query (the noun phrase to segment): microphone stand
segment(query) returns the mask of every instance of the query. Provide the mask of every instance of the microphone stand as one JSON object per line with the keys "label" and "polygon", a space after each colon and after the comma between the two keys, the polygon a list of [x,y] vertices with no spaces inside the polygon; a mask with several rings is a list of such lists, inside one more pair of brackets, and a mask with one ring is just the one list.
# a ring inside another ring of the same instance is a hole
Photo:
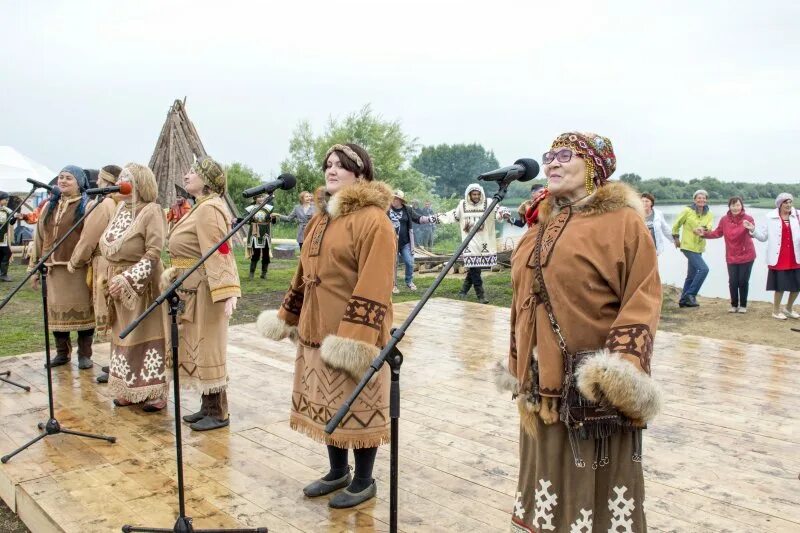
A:
{"label": "microphone stand", "polygon": [[499,182],[500,187],[493,197],[493,201],[484,212],[481,218],[476,223],[432,284],[425,292],[401,326],[391,330],[391,335],[387,344],[372,362],[354,391],[325,427],[326,434],[332,434],[350,409],[352,405],[374,374],[378,372],[384,363],[388,364],[391,370],[390,403],[389,409],[390,415],[390,532],[396,533],[398,525],[397,507],[398,501],[399,420],[400,414],[400,373],[403,357],[397,346],[404,336],[406,331],[451,269],[490,214],[507,193],[511,180],[503,180]]}
{"label": "microphone stand", "polygon": [[54,414],[54,402],[52,384],[52,373],[50,353],[47,284],[47,276],[48,268],[45,263],[59,247],[84,221],[93,210],[101,203],[96,201],[84,214],[54,245],[51,250],[47,252],[16,288],[0,304],[1,310],[35,273],[40,273],[41,290],[43,306],[44,331],[48,394],[49,417],[46,423],[40,422],[37,427],[44,432],[14,451],[0,458],[0,462],[6,463],[13,457],[45,437],[61,433],[108,441],[110,443],[116,443],[116,437],[86,433],[67,429],[61,426]]}
{"label": "microphone stand", "polygon": [[180,299],[176,291],[188,277],[206,262],[205,261],[233,236],[273,199],[273,194],[268,194],[266,199],[237,223],[223,238],[200,258],[193,266],[189,268],[155,299],[149,307],[120,333],[121,340],[129,335],[145,318],[165,301],[168,301],[169,308],[174,402],[175,410],[175,438],[177,473],[179,514],[173,529],[140,526],[124,525],[121,530],[126,533],[135,532],[168,533],[268,533],[268,528],[210,529],[195,529],[192,524],[192,518],[187,516],[185,506],[180,405],[179,346],[179,333],[177,315],[180,309]]}

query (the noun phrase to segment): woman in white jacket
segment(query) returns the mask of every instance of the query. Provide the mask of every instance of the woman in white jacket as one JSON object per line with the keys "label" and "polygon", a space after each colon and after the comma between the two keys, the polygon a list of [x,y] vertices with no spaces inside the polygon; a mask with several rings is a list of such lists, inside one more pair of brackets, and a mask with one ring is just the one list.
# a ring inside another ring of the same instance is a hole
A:
{"label": "woman in white jacket", "polygon": [[663,251],[666,243],[672,243],[673,239],[671,228],[666,222],[663,213],[654,208],[655,202],[655,196],[646,192],[641,195],[641,200],[644,207],[646,225],[655,243],[657,254],[660,255]]}
{"label": "woman in white jacket", "polygon": [[[800,314],[793,311],[793,305],[800,291],[800,226],[800,214],[793,207],[793,196],[788,193],[780,193],[776,199],[776,209],[766,215],[766,222],[757,228],[751,223],[747,221],[743,223],[753,237],[763,242],[767,241],[767,252],[766,259],[769,269],[767,281],[767,290],[775,292],[773,302],[773,317],[778,320],[795,319],[800,319]],[[789,292],[787,303],[784,309],[780,307],[784,292]]]}

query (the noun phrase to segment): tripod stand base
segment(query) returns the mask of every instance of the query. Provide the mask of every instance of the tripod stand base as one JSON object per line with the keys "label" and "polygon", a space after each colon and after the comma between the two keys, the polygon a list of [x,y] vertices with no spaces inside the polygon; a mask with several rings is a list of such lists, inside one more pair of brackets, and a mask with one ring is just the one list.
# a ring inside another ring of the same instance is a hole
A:
{"label": "tripod stand base", "polygon": [[121,528],[124,533],[140,532],[155,533],[268,533],[268,528],[248,528],[226,529],[194,529],[192,525],[192,517],[179,517],[175,525],[172,529],[162,528],[153,528],[145,526],[134,526],[126,525]]}
{"label": "tripod stand base", "polygon": [[46,423],[39,423],[38,428],[44,432],[16,450],[0,458],[0,462],[7,463],[13,457],[40,440],[48,436],[60,433],[107,441],[112,444],[116,442],[116,437],[99,435],[75,431],[61,427],[58,421],[54,418],[50,418]]}
{"label": "tripod stand base", "polygon": [[0,381],[4,382],[9,384],[23,389],[30,392],[31,388],[30,386],[20,384],[8,379],[10,376],[10,371],[0,372]]}

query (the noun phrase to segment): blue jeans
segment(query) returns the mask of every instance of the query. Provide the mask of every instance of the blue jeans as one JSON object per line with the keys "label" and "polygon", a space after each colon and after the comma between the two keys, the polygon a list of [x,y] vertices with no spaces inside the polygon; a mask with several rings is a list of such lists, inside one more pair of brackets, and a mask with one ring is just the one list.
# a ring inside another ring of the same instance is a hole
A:
{"label": "blue jeans", "polygon": [[[410,244],[405,244],[402,248],[398,250],[398,255],[405,265],[405,283],[408,287],[413,281],[413,273],[414,261],[411,246]],[[395,277],[396,280],[396,274]]]}
{"label": "blue jeans", "polygon": [[688,296],[697,296],[709,272],[709,268],[703,259],[702,254],[685,250],[681,250],[688,260],[688,270],[681,297],[681,301]]}

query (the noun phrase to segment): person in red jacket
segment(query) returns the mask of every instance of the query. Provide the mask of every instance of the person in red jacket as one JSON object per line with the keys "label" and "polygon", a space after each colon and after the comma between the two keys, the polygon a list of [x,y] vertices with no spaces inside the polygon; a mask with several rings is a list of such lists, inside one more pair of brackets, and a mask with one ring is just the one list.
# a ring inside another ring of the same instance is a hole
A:
{"label": "person in red jacket", "polygon": [[753,224],[754,220],[751,216],[745,213],[742,196],[735,196],[730,198],[728,204],[729,210],[726,216],[720,218],[717,228],[712,231],[706,231],[701,228],[697,228],[696,233],[700,236],[707,239],[713,239],[724,237],[726,252],[726,260],[728,269],[731,306],[729,313],[746,313],[749,281],[756,253],[752,238],[743,221],[747,221]]}

